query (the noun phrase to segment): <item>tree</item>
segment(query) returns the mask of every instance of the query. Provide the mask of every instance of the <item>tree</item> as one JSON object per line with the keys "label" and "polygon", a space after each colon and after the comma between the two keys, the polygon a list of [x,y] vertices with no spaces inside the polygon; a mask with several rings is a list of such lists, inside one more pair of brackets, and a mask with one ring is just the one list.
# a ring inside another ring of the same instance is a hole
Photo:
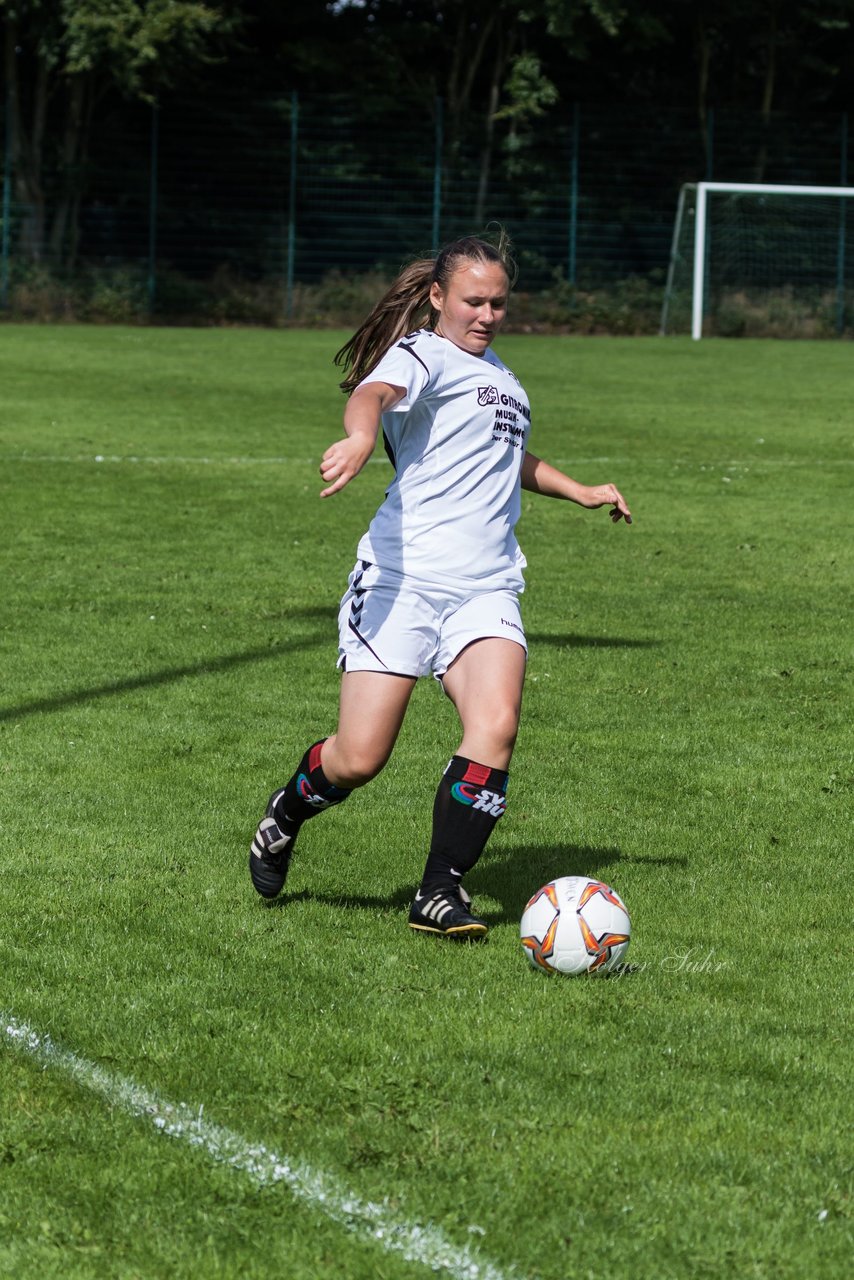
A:
{"label": "tree", "polygon": [[0,0],[0,22],[3,28],[4,64],[16,201],[23,207],[19,248],[36,262],[47,252],[56,263],[73,262],[76,253],[81,174],[85,166],[93,113],[100,98],[110,89],[149,100],[182,69],[209,56],[214,36],[234,28],[235,17],[216,5],[198,0]]}
{"label": "tree", "polygon": [[371,94],[383,96],[389,86],[407,86],[412,96],[430,110],[437,97],[442,97],[445,110],[445,142],[451,156],[476,150],[477,180],[473,212],[475,224],[482,223],[502,125],[510,153],[518,154],[527,144],[524,125],[560,99],[556,84],[545,67],[549,59],[559,61],[569,46],[581,57],[585,33],[591,29],[616,35],[623,11],[617,0],[528,0],[523,6],[512,0],[338,0],[328,8],[350,44],[342,68],[357,66],[361,81],[371,85]]}

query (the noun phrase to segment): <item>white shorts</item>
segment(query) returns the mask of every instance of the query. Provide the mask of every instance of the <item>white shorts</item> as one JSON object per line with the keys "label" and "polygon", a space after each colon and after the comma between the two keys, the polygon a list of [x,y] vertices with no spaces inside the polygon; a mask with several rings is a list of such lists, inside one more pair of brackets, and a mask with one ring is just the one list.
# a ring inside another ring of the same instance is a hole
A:
{"label": "white shorts", "polygon": [[479,639],[498,637],[515,641],[528,653],[516,591],[508,589],[471,592],[435,585],[425,586],[397,572],[359,560],[351,575],[339,609],[339,666],[346,671],[373,671],[416,677],[432,673],[440,679],[466,646]]}

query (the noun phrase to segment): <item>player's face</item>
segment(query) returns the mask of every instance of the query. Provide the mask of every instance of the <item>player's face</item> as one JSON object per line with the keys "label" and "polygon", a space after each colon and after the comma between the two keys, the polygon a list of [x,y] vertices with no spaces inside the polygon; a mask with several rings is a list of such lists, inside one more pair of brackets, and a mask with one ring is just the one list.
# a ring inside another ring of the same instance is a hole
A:
{"label": "player's face", "polygon": [[445,292],[437,282],[431,287],[430,300],[439,315],[435,331],[465,351],[478,356],[482,355],[494,339],[506,316],[509,288],[508,276],[500,263],[470,261],[463,264],[452,274]]}

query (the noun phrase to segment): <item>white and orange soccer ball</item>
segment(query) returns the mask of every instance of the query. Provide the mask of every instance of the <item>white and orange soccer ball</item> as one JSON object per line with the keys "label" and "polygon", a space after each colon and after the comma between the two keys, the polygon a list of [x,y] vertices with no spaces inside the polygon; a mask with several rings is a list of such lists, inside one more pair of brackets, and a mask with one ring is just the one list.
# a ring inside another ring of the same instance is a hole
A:
{"label": "white and orange soccer ball", "polygon": [[603,974],[613,970],[623,962],[630,941],[631,923],[625,904],[613,889],[601,881],[580,876],[565,876],[553,880],[539,889],[527,903],[521,922],[521,943],[533,966],[550,973],[579,974]]}

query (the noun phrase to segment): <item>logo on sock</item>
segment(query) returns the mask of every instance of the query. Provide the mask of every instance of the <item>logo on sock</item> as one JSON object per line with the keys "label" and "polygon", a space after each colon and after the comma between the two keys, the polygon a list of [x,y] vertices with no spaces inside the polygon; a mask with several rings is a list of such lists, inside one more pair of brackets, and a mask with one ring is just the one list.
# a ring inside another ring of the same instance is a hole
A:
{"label": "logo on sock", "polygon": [[297,781],[297,789],[302,800],[306,803],[317,809],[323,809],[335,803],[335,798],[329,799],[314,791],[307,776],[300,772]]}
{"label": "logo on sock", "polygon": [[486,789],[477,789],[469,784],[462,782],[455,782],[451,788],[451,793],[454,799],[479,811],[483,811],[496,818],[502,816],[506,807],[506,797],[501,793]]}

